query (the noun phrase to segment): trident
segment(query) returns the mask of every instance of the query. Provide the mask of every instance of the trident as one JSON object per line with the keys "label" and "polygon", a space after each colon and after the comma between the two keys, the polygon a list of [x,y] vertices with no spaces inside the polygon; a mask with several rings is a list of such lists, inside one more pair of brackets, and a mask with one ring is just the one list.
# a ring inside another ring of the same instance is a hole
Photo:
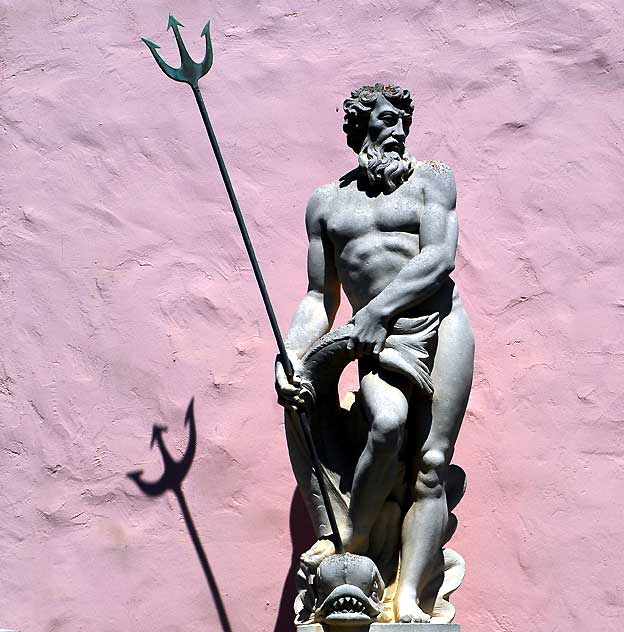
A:
{"label": "trident", "polygon": [[[178,46],[181,62],[180,68],[174,68],[165,63],[157,51],[158,45],[144,38],[141,39],[148,47],[161,70],[170,78],[176,81],[186,83],[191,86],[207,132],[234,213],[240,230],[276,341],[281,362],[288,380],[293,384],[294,370],[286,351],[285,346],[257,259],[224,161],[197,81],[212,68],[213,54],[208,21],[201,33],[206,42],[206,50],[204,60],[199,64],[190,57],[178,29],[182,24],[170,14],[167,29],[172,29]],[[302,408],[296,412],[310,457],[333,535],[334,543],[338,553],[343,553],[344,549],[327,489],[323,472],[313,439],[306,411]]]}

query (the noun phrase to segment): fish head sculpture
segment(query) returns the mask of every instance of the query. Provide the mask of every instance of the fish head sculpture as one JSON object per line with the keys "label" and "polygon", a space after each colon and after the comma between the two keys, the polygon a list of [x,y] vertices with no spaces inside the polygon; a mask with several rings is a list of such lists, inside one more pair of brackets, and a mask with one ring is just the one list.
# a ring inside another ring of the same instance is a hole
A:
{"label": "fish head sculpture", "polygon": [[361,626],[375,621],[382,612],[381,604],[384,590],[384,582],[374,562],[369,557],[345,553],[330,556],[321,562],[314,578],[316,601],[314,616],[315,621],[336,626]]}

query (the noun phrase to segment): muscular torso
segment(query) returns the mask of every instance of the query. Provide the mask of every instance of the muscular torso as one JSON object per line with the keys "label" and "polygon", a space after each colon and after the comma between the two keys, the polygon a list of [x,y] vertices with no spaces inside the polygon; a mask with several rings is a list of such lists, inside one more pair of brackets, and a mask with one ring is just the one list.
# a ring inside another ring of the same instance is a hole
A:
{"label": "muscular torso", "polygon": [[[419,253],[419,235],[420,221],[427,193],[427,178],[422,176],[417,167],[409,180],[391,194],[369,197],[366,192],[358,189],[357,182],[353,181],[344,186],[331,184],[331,193],[326,199],[325,228],[327,236],[333,247],[336,269],[345,293],[355,312],[367,304],[385,288],[408,262]],[[427,313],[433,311],[449,311],[450,303],[459,301],[459,297],[450,278],[436,293],[409,313]]]}

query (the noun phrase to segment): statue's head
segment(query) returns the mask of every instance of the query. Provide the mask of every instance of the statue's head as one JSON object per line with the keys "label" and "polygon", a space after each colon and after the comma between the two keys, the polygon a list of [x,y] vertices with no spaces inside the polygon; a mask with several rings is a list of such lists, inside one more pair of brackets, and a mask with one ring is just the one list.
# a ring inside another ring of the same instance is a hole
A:
{"label": "statue's head", "polygon": [[388,86],[378,83],[373,86],[364,86],[353,91],[350,98],[345,100],[343,106],[345,114],[343,129],[347,136],[347,143],[358,155],[360,165],[366,173],[370,183],[391,192],[410,176],[413,170],[411,157],[405,147],[405,141],[409,131],[414,107],[409,91],[398,86]]}

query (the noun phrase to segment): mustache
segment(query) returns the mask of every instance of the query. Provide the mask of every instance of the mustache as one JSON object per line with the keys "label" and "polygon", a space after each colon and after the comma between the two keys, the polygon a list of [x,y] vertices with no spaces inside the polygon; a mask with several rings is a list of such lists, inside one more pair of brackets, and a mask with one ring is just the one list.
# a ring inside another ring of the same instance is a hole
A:
{"label": "mustache", "polygon": [[[395,151],[401,155],[404,153],[405,147],[404,141],[399,140],[393,137],[390,137],[384,141],[380,144],[381,148],[385,151]],[[388,149],[393,147],[397,148],[396,150]]]}

